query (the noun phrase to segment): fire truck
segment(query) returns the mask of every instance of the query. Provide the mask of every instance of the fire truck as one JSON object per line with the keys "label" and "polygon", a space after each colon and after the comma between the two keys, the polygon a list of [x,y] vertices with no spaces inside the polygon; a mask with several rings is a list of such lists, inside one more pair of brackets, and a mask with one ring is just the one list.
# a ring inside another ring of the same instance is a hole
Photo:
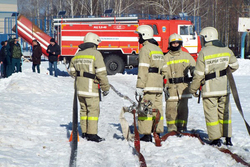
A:
{"label": "fire truck", "polygon": [[135,31],[139,25],[150,25],[154,31],[154,39],[158,42],[160,47],[164,53],[168,53],[168,39],[171,34],[177,33],[181,35],[183,39],[183,45],[190,54],[196,59],[198,51],[201,49],[200,40],[195,31],[194,32],[194,27],[191,21],[183,20],[140,20],[136,17],[103,17],[101,18],[64,18],[54,19],[54,25],[57,32],[57,40],[61,47],[61,56],[65,58],[69,61],[76,53],[78,50],[78,45],[82,43],[85,35],[89,32],[93,32],[100,36],[102,42],[99,44],[98,49],[102,54],[106,65],[108,74],[122,73],[125,67],[131,68],[138,65],[138,54],[141,47],[138,41],[138,35]]}
{"label": "fire truck", "polygon": [[[83,43],[84,37],[88,32],[93,32],[100,36],[102,42],[99,44],[98,49],[102,54],[106,65],[108,74],[112,75],[118,73],[122,73],[126,67],[131,68],[138,66],[138,54],[141,46],[138,41],[138,35],[135,31],[139,25],[150,25],[154,31],[154,37],[157,42],[164,53],[168,53],[168,39],[171,34],[176,33],[182,35],[184,49],[192,55],[196,60],[197,54],[201,49],[200,38],[194,30],[194,26],[191,21],[183,20],[142,20],[135,17],[96,17],[94,18],[56,18],[53,20],[54,28],[56,31],[56,39],[61,48],[61,53],[60,60],[64,59],[65,61],[70,62],[71,58],[77,53],[79,44]],[[37,39],[40,43],[42,48],[43,54],[47,55],[46,49],[49,44],[50,36],[46,34],[25,17],[21,15],[17,19],[18,35],[31,44],[33,39]]]}

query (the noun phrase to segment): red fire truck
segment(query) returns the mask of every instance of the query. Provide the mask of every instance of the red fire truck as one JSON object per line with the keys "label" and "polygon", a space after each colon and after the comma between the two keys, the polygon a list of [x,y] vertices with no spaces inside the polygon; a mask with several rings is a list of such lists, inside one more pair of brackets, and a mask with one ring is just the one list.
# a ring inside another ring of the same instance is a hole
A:
{"label": "red fire truck", "polygon": [[191,21],[181,20],[138,20],[137,17],[103,17],[101,18],[68,18],[54,19],[54,25],[57,32],[57,40],[61,47],[61,56],[69,60],[75,55],[78,50],[78,45],[82,43],[85,35],[89,32],[93,32],[100,36],[102,41],[98,47],[98,50],[102,52],[107,69],[108,74],[122,73],[125,67],[132,67],[138,65],[138,55],[140,47],[141,47],[138,42],[138,34],[135,33],[136,28],[140,25],[150,25],[154,31],[154,37],[165,54],[168,50],[168,39],[171,34],[176,33],[180,34],[183,39],[183,45],[196,60],[198,51],[201,49],[200,40],[195,31],[194,32],[194,27]]}
{"label": "red fire truck", "polygon": [[[136,17],[101,17],[99,18],[58,18],[53,20],[55,29],[57,32],[56,39],[61,48],[61,58],[69,62],[78,50],[78,45],[83,43],[84,37],[88,32],[92,32],[98,34],[102,41],[98,47],[102,54],[106,65],[108,74],[123,73],[125,66],[130,68],[138,66],[138,55],[140,47],[141,47],[138,42],[138,34],[135,33],[136,28],[140,25],[144,25],[144,24],[152,26],[154,33],[154,37],[165,54],[168,50],[168,39],[171,34],[176,33],[180,34],[183,39],[183,45],[190,54],[196,59],[197,55],[201,48],[200,39],[194,30],[194,27],[191,21],[181,20],[141,20]],[[37,39],[40,43],[42,48],[43,54],[47,56],[46,50],[51,37],[46,34],[25,17],[21,15],[17,19],[18,27],[18,35],[31,44],[33,39]]]}

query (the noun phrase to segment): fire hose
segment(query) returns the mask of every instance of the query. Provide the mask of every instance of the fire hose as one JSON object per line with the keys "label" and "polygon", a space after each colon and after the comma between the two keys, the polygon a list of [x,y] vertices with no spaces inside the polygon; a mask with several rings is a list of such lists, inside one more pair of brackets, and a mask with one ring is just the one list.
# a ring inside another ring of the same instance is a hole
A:
{"label": "fire hose", "polygon": [[[128,107],[123,107],[120,116],[120,121],[121,123],[123,136],[128,140],[134,140],[134,146],[136,151],[136,155],[137,155],[139,159],[140,167],[147,167],[145,159],[143,155],[141,154],[140,149],[140,140],[139,133],[137,128],[136,121],[137,106],[135,102],[127,96],[124,95],[117,90],[116,90],[114,86],[110,84],[111,89],[119,96],[131,102],[132,104],[132,106]],[[129,127],[128,123],[125,118],[124,115],[125,112],[129,112],[133,114],[134,121],[134,135],[132,135],[129,129]]]}
{"label": "fire hose", "polygon": [[[112,90],[119,96],[125,99],[130,101],[133,105],[129,107],[123,107],[120,114],[120,121],[124,138],[131,141],[134,140],[134,144],[140,164],[140,167],[147,167],[145,159],[141,153],[140,152],[140,139],[136,124],[136,118],[135,114],[139,112],[136,103],[127,96],[123,95],[122,93],[117,90],[116,90],[114,86],[110,84]],[[202,140],[199,134],[195,133],[183,133],[176,131],[172,131],[168,133],[161,137],[156,133],[157,124],[159,123],[160,119],[161,116],[159,111],[157,109],[157,113],[153,123],[153,134],[155,141],[155,145],[157,146],[161,146],[161,142],[167,140],[168,137],[173,136],[185,136],[194,137],[198,139],[202,145],[206,145],[205,144]],[[220,151],[224,153],[228,154],[237,162],[247,166],[250,167],[250,164],[245,161],[239,156],[237,154],[233,154],[229,149],[223,148],[216,148]],[[133,114],[134,122],[134,131],[135,133],[133,134],[130,132],[128,123],[124,116],[126,112],[132,113]],[[140,101],[138,101],[138,102],[140,106]]]}

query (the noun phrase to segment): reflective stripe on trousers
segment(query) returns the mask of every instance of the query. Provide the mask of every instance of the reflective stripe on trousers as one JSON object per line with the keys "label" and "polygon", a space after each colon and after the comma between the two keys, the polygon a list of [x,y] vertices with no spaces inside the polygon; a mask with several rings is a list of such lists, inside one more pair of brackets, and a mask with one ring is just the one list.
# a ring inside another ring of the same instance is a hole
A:
{"label": "reflective stripe on trousers", "polygon": [[187,121],[183,120],[174,120],[172,121],[167,121],[167,124],[174,124],[178,123],[183,124],[187,124]]}
{"label": "reflective stripe on trousers", "polygon": [[79,119],[84,120],[91,120],[98,121],[99,117],[91,117],[83,116]]}
{"label": "reflective stripe on trousers", "polygon": [[208,122],[206,123],[208,127],[209,126],[215,126],[219,124],[231,124],[232,123],[231,120],[219,120],[215,122]]}
{"label": "reflective stripe on trousers", "polygon": [[[155,119],[155,117],[138,117],[138,120],[143,121],[151,121]],[[163,120],[163,116],[162,117],[161,115],[160,120]]]}

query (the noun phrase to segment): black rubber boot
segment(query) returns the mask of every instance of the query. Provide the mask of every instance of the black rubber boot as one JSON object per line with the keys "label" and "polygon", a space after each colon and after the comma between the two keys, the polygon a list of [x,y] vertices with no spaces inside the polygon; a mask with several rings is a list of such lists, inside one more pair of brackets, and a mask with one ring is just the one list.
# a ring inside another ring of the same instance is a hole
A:
{"label": "black rubber boot", "polygon": [[211,145],[220,147],[221,145],[221,140],[219,139],[215,139],[217,140],[213,140],[210,144]]}
{"label": "black rubber boot", "polygon": [[140,139],[141,141],[150,142],[152,142],[152,136],[150,135],[145,135],[141,138]]}
{"label": "black rubber boot", "polygon": [[179,127],[181,128],[177,128],[177,131],[181,133],[183,133],[187,131],[187,128],[183,127]]}
{"label": "black rubber boot", "polygon": [[105,139],[100,137],[96,134],[88,134],[86,137],[88,141],[100,142],[105,140]]}
{"label": "black rubber boot", "polygon": [[224,143],[228,146],[233,146],[232,142],[231,141],[231,137],[226,137],[226,143]]}
{"label": "black rubber boot", "polygon": [[86,138],[87,137],[87,133],[82,133],[82,138]]}

